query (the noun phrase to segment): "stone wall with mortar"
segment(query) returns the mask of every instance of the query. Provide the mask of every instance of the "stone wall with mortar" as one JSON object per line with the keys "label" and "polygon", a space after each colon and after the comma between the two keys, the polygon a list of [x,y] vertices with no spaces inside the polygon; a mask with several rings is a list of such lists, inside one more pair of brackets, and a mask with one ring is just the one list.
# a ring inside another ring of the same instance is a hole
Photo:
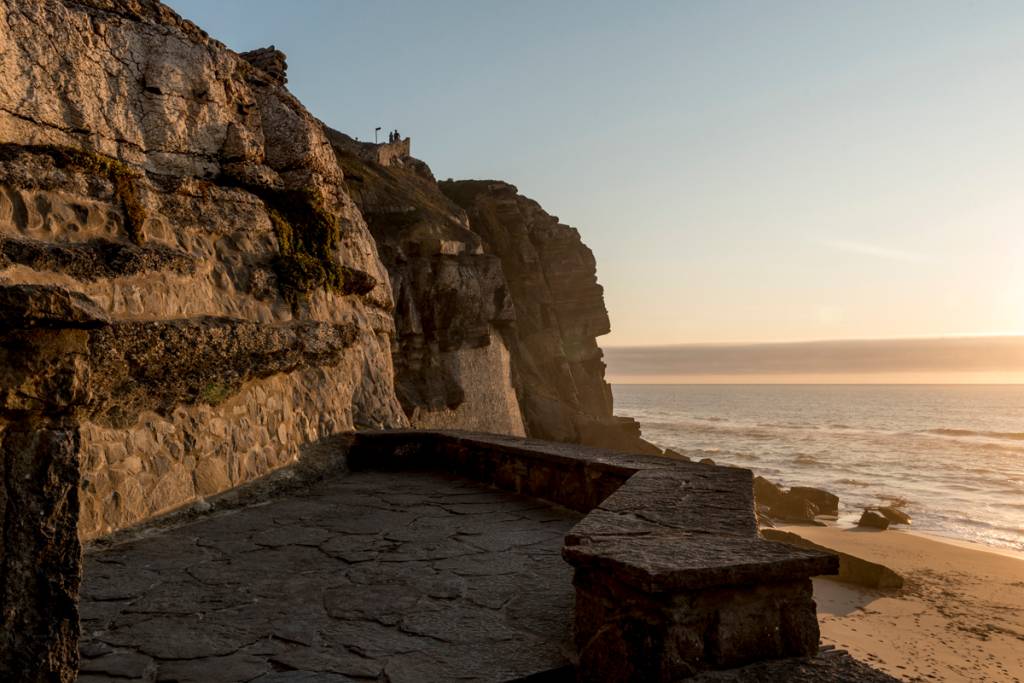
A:
{"label": "stone wall with mortar", "polygon": [[83,541],[96,538],[188,503],[235,487],[297,461],[304,449],[324,438],[353,427],[352,419],[355,388],[350,381],[359,359],[348,359],[338,366],[307,369],[252,382],[219,405],[178,406],[169,417],[146,412],[128,429],[105,427],[88,421],[81,425],[81,477],[79,533]]}
{"label": "stone wall with mortar", "polygon": [[373,143],[360,141],[342,133],[335,132],[335,136],[331,137],[333,144],[358,157],[365,162],[373,163],[385,167],[400,166],[411,157],[411,138],[407,137],[394,142]]}

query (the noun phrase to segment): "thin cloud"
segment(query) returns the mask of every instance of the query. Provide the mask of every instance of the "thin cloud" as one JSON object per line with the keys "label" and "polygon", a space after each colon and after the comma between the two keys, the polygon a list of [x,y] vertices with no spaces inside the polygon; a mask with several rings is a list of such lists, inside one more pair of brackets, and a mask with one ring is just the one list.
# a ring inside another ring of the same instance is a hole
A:
{"label": "thin cloud", "polygon": [[657,376],[718,375],[722,376],[899,373],[961,373],[965,372],[1024,373],[1024,336],[1001,337],[954,337],[882,340],[853,340],[752,344],[698,344],[652,347],[607,347],[604,354],[610,376]]}
{"label": "thin cloud", "polygon": [[900,250],[879,245],[843,240],[828,240],[822,242],[823,245],[836,250],[894,261],[920,263],[930,262],[934,260],[930,255]]}

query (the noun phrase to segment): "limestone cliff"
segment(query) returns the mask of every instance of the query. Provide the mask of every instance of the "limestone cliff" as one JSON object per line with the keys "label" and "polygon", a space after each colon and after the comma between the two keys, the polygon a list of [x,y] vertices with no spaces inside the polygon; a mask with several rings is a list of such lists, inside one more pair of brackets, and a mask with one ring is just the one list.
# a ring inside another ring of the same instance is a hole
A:
{"label": "limestone cliff", "polygon": [[472,229],[464,211],[441,192],[426,164],[409,156],[409,139],[394,144],[378,145],[357,142],[342,133],[328,131],[345,177],[345,184],[367,221],[390,277],[394,299],[396,332],[393,347],[397,394],[413,426],[424,428],[456,428],[519,435],[524,434],[522,415],[512,381],[508,334],[516,318],[499,257],[485,252],[482,240]]}
{"label": "limestone cliff", "polygon": [[[130,376],[144,366],[167,375],[113,384],[112,406],[81,412],[81,536],[90,537],[238,484],[294,460],[307,444],[356,425],[400,426],[407,422],[393,391],[390,344],[393,331],[391,286],[366,223],[344,188],[343,175],[321,124],[283,87],[283,76],[257,68],[157,2],[5,0],[0,8],[0,285],[35,309],[48,306],[63,293],[78,293],[113,323],[106,341],[82,348],[85,365],[117,364]],[[276,328],[303,320],[346,329],[346,341],[329,354],[302,354],[300,336],[275,333]],[[0,419],[13,425],[45,410],[40,402],[22,401],[4,404]],[[186,377],[203,382],[160,403],[143,396]],[[256,374],[246,370],[259,353],[297,355],[301,362],[272,363]],[[77,327],[73,310],[56,307],[44,327]],[[226,344],[239,350],[210,367],[209,345]],[[255,56],[258,64],[276,63],[264,52]]]}
{"label": "limestone cliff", "polygon": [[364,215],[389,272],[396,301],[394,359],[398,395],[414,426],[468,428],[637,451],[658,451],[641,439],[636,421],[613,417],[612,392],[604,377],[605,367],[596,337],[610,332],[610,323],[596,275],[596,261],[576,230],[559,222],[509,184],[495,181],[436,182],[427,164],[410,156],[409,140],[379,145],[358,142],[335,131],[328,133],[345,174],[346,187]]}
{"label": "limestone cliff", "polygon": [[614,417],[611,388],[605,380],[605,363],[596,338],[610,332],[610,323],[603,298],[603,289],[597,282],[594,254],[582,241],[578,231],[545,212],[538,203],[519,194],[515,186],[499,181],[451,181],[440,183],[440,189],[467,212],[471,226],[485,244],[485,251],[500,258],[515,310],[516,320],[512,351],[520,401],[528,434],[539,438],[634,451],[655,453],[659,450],[640,439],[639,425],[631,419]]}

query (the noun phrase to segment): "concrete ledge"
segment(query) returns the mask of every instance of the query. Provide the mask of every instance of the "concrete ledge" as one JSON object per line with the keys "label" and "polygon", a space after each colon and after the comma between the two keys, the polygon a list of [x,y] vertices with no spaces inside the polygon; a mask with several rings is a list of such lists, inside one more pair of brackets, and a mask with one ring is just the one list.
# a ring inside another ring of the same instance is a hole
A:
{"label": "concrete ledge", "polygon": [[500,436],[454,432],[389,431],[356,433],[347,459],[350,469],[438,469],[489,484],[500,489],[541,498],[587,514],[566,536],[563,557],[574,567],[576,592],[575,633],[579,680],[626,681],[671,681],[707,670],[731,668],[762,659],[815,655],[819,636],[810,576],[838,572],[838,558],[833,554],[767,541],[759,536],[754,510],[752,474],[748,470],[710,466],[662,457],[624,454],[595,448]]}

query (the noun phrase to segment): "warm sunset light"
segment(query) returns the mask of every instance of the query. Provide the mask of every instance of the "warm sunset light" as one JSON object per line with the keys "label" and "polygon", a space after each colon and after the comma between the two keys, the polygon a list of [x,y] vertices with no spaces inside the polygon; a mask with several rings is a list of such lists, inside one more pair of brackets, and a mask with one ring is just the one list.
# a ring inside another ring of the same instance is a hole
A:
{"label": "warm sunset light", "polygon": [[513,683],[682,683],[687,680],[768,683],[1024,682],[1024,3],[1005,0],[645,0],[379,0],[0,0],[0,683],[194,682],[199,683]]}

